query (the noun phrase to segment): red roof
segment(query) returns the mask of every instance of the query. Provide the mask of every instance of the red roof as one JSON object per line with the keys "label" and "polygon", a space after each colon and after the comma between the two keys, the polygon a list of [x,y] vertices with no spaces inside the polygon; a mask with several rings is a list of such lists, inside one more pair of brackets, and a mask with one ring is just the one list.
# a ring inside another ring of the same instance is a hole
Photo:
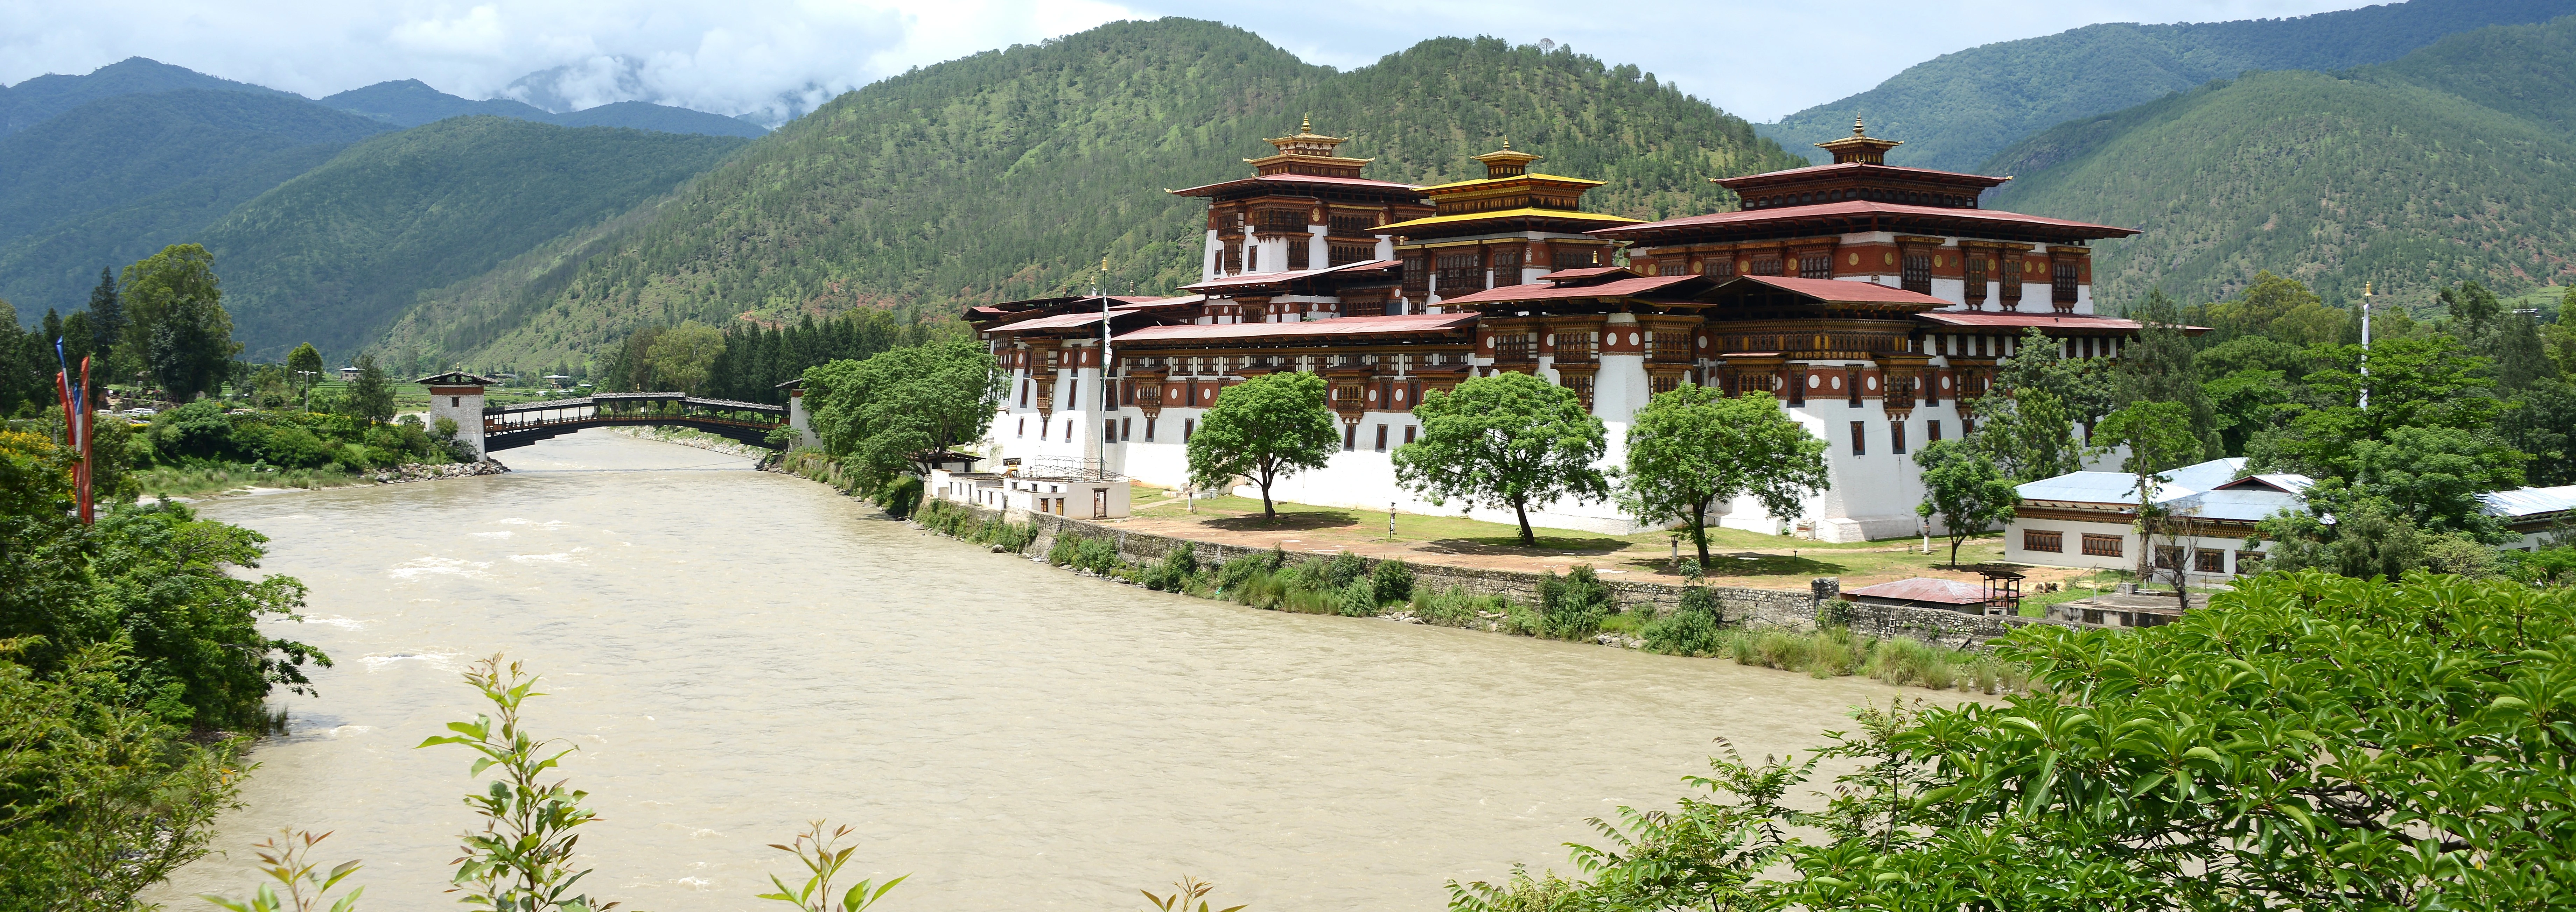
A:
{"label": "red roof", "polygon": [[1985,328],[2030,328],[2096,331],[2136,332],[2142,325],[2132,320],[2086,315],[1999,312],[1981,311],[1937,311],[1918,314],[1918,318],[1940,325]]}
{"label": "red roof", "polygon": [[1606,237],[1622,237],[1676,228],[1746,227],[1775,222],[1830,217],[1849,218],[1875,215],[1961,219],[1973,222],[2032,225],[2111,237],[2124,237],[2139,234],[2139,230],[1994,210],[1927,206],[1860,200],[1849,200],[1798,206],[1787,206],[1709,214],[1649,223],[1598,229],[1586,233]]}
{"label": "red roof", "polygon": [[1630,278],[1589,285],[1563,285],[1544,283],[1505,286],[1454,298],[1442,298],[1443,306],[1483,303],[1507,303],[1546,300],[1619,297],[1635,297],[1687,282],[1705,281],[1704,277],[1693,275]]}
{"label": "red roof", "polygon": [[1315,175],[1278,174],[1250,177],[1184,189],[1165,191],[1174,195],[1206,196],[1234,188],[1264,183],[1302,183],[1334,186],[1415,191],[1415,185],[1376,180]]}
{"label": "red roof", "polygon": [[1864,281],[1746,275],[1730,280],[1725,284],[1754,283],[1817,299],[1825,303],[1892,304],[1911,304],[1938,307],[1952,306],[1953,302],[1924,294]]}
{"label": "red roof", "polygon": [[1959,605],[1982,603],[1985,599],[1979,584],[1943,579],[1917,577],[1844,591],[1844,595],[1909,601]]}
{"label": "red roof", "polygon": [[1393,269],[1402,265],[1396,260],[1374,260],[1321,269],[1299,271],[1240,275],[1204,281],[1183,286],[1183,290],[1217,290],[1279,283],[1317,276],[1329,273],[1362,271],[1370,269]]}
{"label": "red roof", "polygon": [[1402,334],[1440,334],[1471,326],[1480,315],[1472,314],[1417,314],[1370,317],[1354,317],[1283,323],[1187,324],[1144,327],[1115,337],[1112,343],[1122,345],[1144,342],[1202,342]]}
{"label": "red roof", "polygon": [[983,331],[988,334],[1009,334],[1034,331],[1066,329],[1097,324],[1104,315],[1098,312],[1078,312],[1043,317],[990,327]]}

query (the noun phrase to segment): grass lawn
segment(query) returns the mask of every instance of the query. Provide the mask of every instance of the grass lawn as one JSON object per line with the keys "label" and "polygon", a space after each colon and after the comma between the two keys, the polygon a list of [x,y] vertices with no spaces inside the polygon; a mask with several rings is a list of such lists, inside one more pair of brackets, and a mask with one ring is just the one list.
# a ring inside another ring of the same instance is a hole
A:
{"label": "grass lawn", "polygon": [[[1256,547],[1275,544],[1286,550],[1310,552],[1349,550],[1371,557],[1399,557],[1425,563],[1534,571],[1588,564],[1599,570],[1671,579],[1674,532],[1653,531],[1621,536],[1573,530],[1535,528],[1536,546],[1520,545],[1516,526],[1452,516],[1397,513],[1391,536],[1385,512],[1279,502],[1277,521],[1264,520],[1258,499],[1227,496],[1198,499],[1194,515],[1172,491],[1138,483],[1133,488],[1132,520],[1162,533]],[[1709,529],[1711,557],[1708,578],[1723,585],[1804,590],[1815,577],[1841,577],[1845,589],[1915,576],[1977,579],[1974,573],[1947,570],[1948,542],[1936,538],[1931,556],[1919,553],[1919,537],[1860,543],[1827,543],[1732,529]],[[1993,534],[1970,539],[1959,551],[1963,564],[2001,560],[2002,536]],[[2036,568],[2033,578],[2054,580],[2057,568]],[[1686,535],[1678,548],[1683,557],[1694,554]]]}

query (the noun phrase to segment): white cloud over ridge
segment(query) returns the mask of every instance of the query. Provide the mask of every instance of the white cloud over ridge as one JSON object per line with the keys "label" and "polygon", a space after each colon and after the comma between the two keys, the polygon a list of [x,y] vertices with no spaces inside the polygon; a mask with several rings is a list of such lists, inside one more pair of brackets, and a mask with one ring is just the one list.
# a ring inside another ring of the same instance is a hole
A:
{"label": "white cloud over ridge", "polygon": [[47,73],[82,73],[133,55],[316,97],[387,80],[414,79],[467,98],[513,97],[559,111],[635,99],[772,121],[805,111],[834,95],[917,66],[1088,29],[1113,20],[1183,15],[1240,24],[1312,62],[1353,68],[1432,36],[1492,34],[1521,44],[1551,38],[1611,63],[1634,63],[1737,114],[1763,120],[1860,91],[1918,61],[1979,44],[2045,34],[2103,21],[2199,21],[2297,15],[2362,5],[2365,0],[1919,0],[1860,9],[1748,0],[1697,3],[1647,0],[1594,9],[1552,0],[1409,0],[1371,5],[1247,5],[1175,0],[735,0],[641,0],[612,4],[539,0],[213,3],[164,0],[0,0],[0,85]]}

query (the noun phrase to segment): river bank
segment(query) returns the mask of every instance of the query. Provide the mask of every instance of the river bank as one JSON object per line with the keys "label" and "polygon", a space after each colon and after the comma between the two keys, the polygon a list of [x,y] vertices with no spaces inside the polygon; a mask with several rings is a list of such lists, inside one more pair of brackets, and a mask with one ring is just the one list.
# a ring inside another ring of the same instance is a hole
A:
{"label": "river bank", "polygon": [[316,490],[370,484],[399,484],[422,481],[495,475],[511,471],[510,467],[488,457],[476,462],[434,463],[412,463],[359,472],[336,469],[288,469],[236,464],[188,467],[159,467],[139,473],[145,500],[166,495],[175,500],[191,501],[214,497],[298,490]]}

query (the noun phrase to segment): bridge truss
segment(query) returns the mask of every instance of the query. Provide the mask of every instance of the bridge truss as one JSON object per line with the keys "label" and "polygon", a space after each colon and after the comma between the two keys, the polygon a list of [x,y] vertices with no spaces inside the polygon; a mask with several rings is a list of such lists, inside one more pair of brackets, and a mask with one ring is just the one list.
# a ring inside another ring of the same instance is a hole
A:
{"label": "bridge truss", "polygon": [[647,392],[643,393],[600,393],[587,397],[484,408],[484,448],[486,452],[520,447],[590,427],[619,426],[670,426],[696,429],[752,445],[777,448],[766,440],[770,431],[787,423],[786,406],[693,397],[677,392]]}

